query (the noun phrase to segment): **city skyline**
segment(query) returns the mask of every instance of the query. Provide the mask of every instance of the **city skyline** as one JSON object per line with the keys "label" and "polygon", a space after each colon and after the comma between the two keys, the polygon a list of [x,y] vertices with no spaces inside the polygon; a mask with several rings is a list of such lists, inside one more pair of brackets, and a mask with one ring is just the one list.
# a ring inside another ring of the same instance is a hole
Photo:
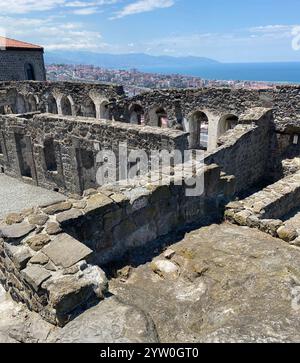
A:
{"label": "city skyline", "polygon": [[280,0],[253,0],[248,3],[242,3],[236,0],[225,1],[213,0],[208,3],[203,1],[193,0],[94,0],[85,1],[53,0],[38,1],[32,0],[16,0],[12,3],[0,0],[1,12],[0,20],[2,28],[0,34],[26,41],[43,45],[46,51],[87,51],[116,54],[129,53],[144,53],[154,55],[187,56],[207,57],[223,62],[253,62],[300,61],[300,50],[292,46],[292,42],[297,43],[297,36],[300,32],[299,24],[300,2],[295,0],[288,0],[284,2]]}

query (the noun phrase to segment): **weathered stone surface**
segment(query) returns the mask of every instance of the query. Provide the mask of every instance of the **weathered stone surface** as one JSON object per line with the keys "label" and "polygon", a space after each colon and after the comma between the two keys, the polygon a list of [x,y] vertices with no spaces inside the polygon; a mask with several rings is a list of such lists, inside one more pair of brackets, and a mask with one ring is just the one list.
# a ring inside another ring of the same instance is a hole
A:
{"label": "weathered stone surface", "polygon": [[71,203],[67,201],[59,203],[49,206],[44,209],[44,212],[49,215],[53,215],[70,209],[72,208],[72,203]]}
{"label": "weathered stone surface", "polygon": [[48,263],[49,259],[45,254],[40,251],[41,252],[39,252],[34,256],[30,259],[30,263],[32,264],[36,264],[45,265]]}
{"label": "weathered stone surface", "polygon": [[164,253],[164,257],[169,260],[173,258],[171,257],[174,257],[176,253],[175,251],[171,249],[167,249]]}
{"label": "weathered stone surface", "polygon": [[17,239],[23,237],[27,235],[35,229],[35,226],[31,225],[26,222],[22,222],[24,223],[15,224],[10,226],[8,225],[0,225],[0,237],[2,237],[10,239]]}
{"label": "weathered stone surface", "polygon": [[51,306],[56,309],[57,313],[61,315],[66,314],[73,311],[77,307],[89,300],[94,293],[93,286],[90,282],[80,279],[76,276],[72,275],[62,276],[46,287],[49,292],[49,297]]}
{"label": "weathered stone surface", "polygon": [[31,265],[33,266],[29,266],[21,272],[24,279],[35,291],[38,291],[43,282],[47,280],[51,277],[51,273],[48,272],[48,271],[41,267],[36,265]]}
{"label": "weathered stone surface", "polygon": [[57,330],[50,336],[49,341],[57,343],[157,343],[159,340],[153,322],[150,317],[141,310],[129,304],[118,301],[116,298],[113,297],[103,301],[96,306],[85,312],[61,330]]}
{"label": "weathered stone surface", "polygon": [[7,215],[5,219],[6,223],[6,224],[10,225],[18,223],[21,223],[24,219],[23,215],[19,213],[11,213]]}
{"label": "weathered stone surface", "polygon": [[0,285],[0,343],[33,343],[46,342],[50,334],[55,328],[50,324],[43,320],[38,314],[30,312],[25,305],[15,303],[4,290]]}
{"label": "weathered stone surface", "polygon": [[62,230],[59,224],[55,222],[49,222],[46,227],[46,233],[49,235],[55,235],[59,234]]}
{"label": "weathered stone surface", "polygon": [[57,222],[62,224],[62,223],[76,219],[82,216],[82,212],[79,210],[74,208],[67,211],[57,214],[56,217]]}
{"label": "weathered stone surface", "polygon": [[86,207],[87,203],[86,201],[83,200],[79,201],[73,202],[73,207],[77,209],[84,209]]}
{"label": "weathered stone surface", "polygon": [[170,261],[164,260],[158,260],[153,262],[152,261],[151,267],[153,271],[161,276],[164,276],[169,274],[172,275],[176,275],[179,273],[179,269],[177,265],[174,263]]}
{"label": "weathered stone surface", "polygon": [[60,234],[47,246],[43,249],[43,253],[47,255],[53,263],[57,266],[61,266],[65,268],[71,267],[79,261],[84,260],[92,254],[92,250],[87,247],[72,237],[66,234]]}
{"label": "weathered stone surface", "polygon": [[6,243],[5,248],[6,252],[8,256],[13,262],[18,270],[21,270],[25,268],[27,264],[27,262],[31,259],[32,255],[32,254],[29,249],[25,246],[15,246],[7,244]]}
{"label": "weathered stone surface", "polygon": [[92,195],[87,201],[87,205],[84,210],[85,213],[88,213],[99,208],[106,208],[113,204],[113,202],[110,198],[105,195],[101,193],[99,193]]}
{"label": "weathered stone surface", "polygon": [[290,242],[297,238],[298,235],[295,229],[291,227],[287,226],[281,226],[277,231],[277,233],[279,237],[280,238],[287,242]]}
{"label": "weathered stone surface", "polygon": [[50,217],[45,214],[33,214],[28,217],[28,219],[29,223],[33,225],[43,226],[48,220],[49,218]]}
{"label": "weathered stone surface", "polygon": [[[258,230],[226,224],[221,224],[203,228],[188,234],[179,242],[171,246],[177,255],[171,260],[180,266],[180,275],[176,277],[165,275],[163,279],[153,273],[150,262],[133,270],[125,284],[121,277],[110,282],[110,290],[119,300],[129,303],[134,300],[136,306],[152,318],[161,341],[166,343],[203,342],[300,342],[299,291],[300,281],[299,276],[300,250]],[[143,248],[135,252],[137,261],[143,259]],[[189,250],[190,254],[181,254],[182,250]],[[200,273],[195,275],[195,266]],[[135,264],[134,260],[127,263]],[[164,258],[163,253],[160,258]]]}
{"label": "weathered stone surface", "polygon": [[38,234],[34,236],[29,238],[26,242],[30,247],[32,249],[35,251],[39,251],[40,250],[50,242],[51,240],[49,236],[45,234]]}

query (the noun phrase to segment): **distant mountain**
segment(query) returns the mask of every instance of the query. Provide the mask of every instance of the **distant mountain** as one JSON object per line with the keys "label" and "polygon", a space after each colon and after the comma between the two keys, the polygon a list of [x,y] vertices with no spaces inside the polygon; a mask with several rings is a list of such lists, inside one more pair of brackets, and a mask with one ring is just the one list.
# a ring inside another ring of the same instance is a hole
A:
{"label": "distant mountain", "polygon": [[182,57],[160,56],[153,56],[145,54],[107,54],[88,52],[81,52],[69,51],[67,52],[60,51],[56,52],[45,52],[45,60],[47,64],[79,64],[99,66],[99,67],[115,69],[128,69],[135,68],[139,69],[148,68],[164,68],[197,67],[203,65],[218,64],[218,62],[209,58],[197,57]]}

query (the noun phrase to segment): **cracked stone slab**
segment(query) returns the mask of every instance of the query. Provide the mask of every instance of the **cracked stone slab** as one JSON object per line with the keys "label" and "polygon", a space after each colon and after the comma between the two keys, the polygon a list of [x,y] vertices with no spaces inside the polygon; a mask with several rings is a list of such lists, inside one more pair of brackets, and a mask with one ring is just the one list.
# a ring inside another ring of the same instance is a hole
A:
{"label": "cracked stone slab", "polygon": [[57,266],[60,266],[64,268],[68,268],[72,266],[78,262],[85,259],[90,256],[93,252],[92,250],[69,235],[64,233],[59,235],[47,246],[42,250],[44,254],[48,256],[53,263]]}
{"label": "cracked stone slab", "polygon": [[21,270],[25,268],[27,264],[28,261],[32,258],[32,254],[30,250],[25,246],[16,246],[10,245],[6,243],[5,246],[6,252],[9,257],[14,263],[19,270]]}
{"label": "cracked stone slab", "polygon": [[38,291],[43,282],[47,280],[52,276],[50,272],[40,266],[32,265],[33,266],[28,266],[26,269],[22,270],[22,275],[25,281],[36,291]]}
{"label": "cracked stone slab", "polygon": [[23,237],[27,235],[35,229],[35,226],[27,223],[28,222],[23,222],[23,223],[11,225],[6,225],[4,224],[0,225],[0,237],[11,239],[17,239]]}

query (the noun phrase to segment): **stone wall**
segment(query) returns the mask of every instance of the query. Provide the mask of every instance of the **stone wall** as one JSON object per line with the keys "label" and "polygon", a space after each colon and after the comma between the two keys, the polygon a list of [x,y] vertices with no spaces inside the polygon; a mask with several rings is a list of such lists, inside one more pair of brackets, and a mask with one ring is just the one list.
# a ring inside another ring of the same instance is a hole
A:
{"label": "stone wall", "polygon": [[268,233],[275,237],[281,238],[287,242],[291,242],[299,246],[300,238],[300,232],[298,223],[298,219],[292,220],[293,224],[285,222],[298,213],[300,194],[300,171],[288,176],[252,195],[247,198],[237,202],[229,203],[226,208],[225,217],[228,221],[244,226],[248,226],[251,228],[257,228],[264,232]]}
{"label": "stone wall", "polygon": [[[222,214],[222,207],[234,194],[234,178],[221,175],[218,165],[204,166],[196,163],[189,176],[185,175],[184,184],[178,185],[179,180],[161,173],[157,175],[157,183],[150,183],[147,177],[140,177],[125,186],[113,185],[104,188],[87,190],[82,198],[70,199],[61,203],[10,214],[0,225],[0,281],[15,300],[26,304],[30,310],[36,311],[45,319],[53,324],[63,325],[71,319],[82,309],[104,297],[106,289],[106,279],[101,269],[94,264],[103,265],[115,260],[120,260],[125,253],[139,246],[143,246],[160,237],[194,223],[210,223],[218,220]],[[186,190],[192,177],[203,179],[205,191],[194,197],[187,197]]]}
{"label": "stone wall", "polygon": [[262,108],[256,108],[251,110],[247,113],[240,116],[240,124],[234,129],[230,131],[220,139],[220,147],[215,151],[206,155],[205,162],[207,164],[216,163],[223,169],[221,170],[230,175],[234,175],[236,179],[236,192],[239,193],[245,191],[254,185],[257,185],[269,177],[270,171],[273,161],[273,156],[271,152],[271,142],[274,136],[273,123],[273,116],[272,111]]}
{"label": "stone wall", "polygon": [[[12,103],[10,99],[5,107],[0,105],[0,113],[20,113],[38,111],[67,115],[91,117],[99,119],[112,119],[127,123],[140,123],[155,127],[160,126],[165,126],[189,132],[200,132],[199,124],[208,123],[208,148],[210,152],[217,148],[219,138],[229,129],[233,127],[231,120],[235,117],[237,122],[241,115],[254,107],[272,108],[274,112],[274,118],[276,131],[283,134],[292,134],[300,135],[300,110],[299,106],[300,92],[300,87],[294,86],[282,86],[269,90],[238,90],[223,88],[205,88],[199,89],[165,90],[147,92],[131,98],[126,97],[122,87],[100,84],[88,84],[65,82],[8,82],[0,84],[0,90],[5,91],[9,90],[15,92],[15,98]],[[161,125],[162,117],[167,124]]]}
{"label": "stone wall", "polygon": [[83,116],[96,118],[119,119],[119,115],[114,114],[113,106],[117,99],[124,96],[123,87],[104,84],[94,84],[70,82],[2,82],[0,85],[0,90],[12,93],[14,93],[14,97],[7,100],[6,104],[1,103],[5,114],[13,113],[18,114],[35,111],[46,112],[63,115]]}
{"label": "stone wall", "polygon": [[44,58],[42,50],[2,50],[0,53],[0,81],[9,81],[13,80],[18,81],[24,81],[28,79],[25,71],[25,67],[27,63],[32,64],[34,71],[36,81],[46,81],[46,75],[44,63]]}
{"label": "stone wall", "polygon": [[97,170],[100,164],[95,161],[99,150],[110,150],[114,152],[117,158],[117,168],[119,162],[120,154],[119,147],[126,142],[128,155],[132,150],[143,150],[149,155],[152,150],[166,150],[172,153],[175,149],[182,151],[188,149],[187,140],[187,135],[183,132],[170,129],[163,130],[149,127],[144,127],[105,120],[97,120],[86,118],[59,117],[49,114],[35,114],[32,119],[10,115],[0,116],[0,165],[6,174],[43,187],[64,192],[81,194],[85,190],[98,185],[96,178]]}

